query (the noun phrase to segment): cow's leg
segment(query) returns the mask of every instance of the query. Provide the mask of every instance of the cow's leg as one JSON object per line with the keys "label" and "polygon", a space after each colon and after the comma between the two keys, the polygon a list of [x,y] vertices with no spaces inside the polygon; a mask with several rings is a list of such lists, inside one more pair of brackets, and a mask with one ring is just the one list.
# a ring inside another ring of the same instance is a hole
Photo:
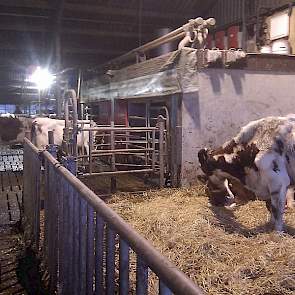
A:
{"label": "cow's leg", "polygon": [[274,222],[275,230],[278,231],[283,231],[283,217],[286,200],[287,189],[290,184],[290,180],[286,169],[284,159],[275,153],[267,153],[262,155],[259,155],[255,161],[256,165],[260,171],[262,178],[266,180],[268,187],[271,199],[271,221]]}

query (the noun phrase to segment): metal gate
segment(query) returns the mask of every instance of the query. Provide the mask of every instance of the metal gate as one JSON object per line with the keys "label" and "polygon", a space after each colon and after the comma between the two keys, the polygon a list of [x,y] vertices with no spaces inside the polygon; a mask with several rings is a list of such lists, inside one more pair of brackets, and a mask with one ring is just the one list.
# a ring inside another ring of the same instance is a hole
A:
{"label": "metal gate", "polygon": [[[33,244],[37,249],[42,248],[46,264],[49,272],[51,291],[56,291],[60,294],[130,294],[132,276],[133,282],[136,294],[148,294],[149,277],[152,271],[158,278],[158,294],[203,294],[202,290],[198,287],[163,256],[97,196],[74,176],[69,170],[64,167],[47,151],[40,153],[29,140],[25,139],[24,162],[24,170],[25,180],[24,195],[25,201],[24,212],[31,232],[30,236]],[[44,163],[44,182],[46,194],[45,198],[44,221],[44,239],[42,239],[43,230],[40,226],[40,188],[41,184],[40,173],[42,160]],[[131,267],[131,263],[135,255],[136,270]],[[70,167],[71,162],[65,162],[66,166]],[[38,246],[40,241],[42,247]]]}

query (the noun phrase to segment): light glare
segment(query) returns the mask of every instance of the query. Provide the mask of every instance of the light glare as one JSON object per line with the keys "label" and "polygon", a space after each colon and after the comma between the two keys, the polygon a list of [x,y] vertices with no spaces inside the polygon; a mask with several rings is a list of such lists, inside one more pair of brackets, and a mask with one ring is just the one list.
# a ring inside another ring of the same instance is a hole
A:
{"label": "light glare", "polygon": [[30,78],[30,81],[36,84],[38,89],[41,90],[48,89],[52,84],[54,80],[54,76],[47,70],[49,69],[43,69],[39,67],[37,67],[37,68]]}

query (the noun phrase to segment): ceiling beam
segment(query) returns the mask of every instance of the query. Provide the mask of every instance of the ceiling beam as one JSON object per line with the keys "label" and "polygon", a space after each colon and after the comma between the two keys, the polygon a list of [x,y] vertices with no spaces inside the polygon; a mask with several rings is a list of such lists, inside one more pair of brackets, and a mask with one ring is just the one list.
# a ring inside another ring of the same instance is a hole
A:
{"label": "ceiling beam", "polygon": [[[99,5],[89,5],[73,3],[65,3],[64,7],[65,11],[72,11],[76,12],[78,11],[86,13],[100,15],[119,16],[132,17],[137,18],[137,6],[133,9],[128,8],[108,7],[103,6]],[[13,7],[19,7],[34,8],[50,10],[52,8],[47,1],[37,0],[11,0],[7,1],[3,1],[2,6]],[[155,11],[147,10],[143,10],[143,17],[152,18],[166,19],[170,21],[172,19],[187,20],[194,16],[193,14],[184,15],[180,13],[176,13],[166,12],[164,13]]]}
{"label": "ceiling beam", "polygon": [[[88,23],[91,24],[99,24],[104,25],[121,26],[119,27],[125,26],[131,28],[136,26],[137,24],[129,20],[120,20],[122,21],[115,20],[109,21],[111,20],[107,20],[95,18],[75,17],[63,16],[62,19],[65,22],[71,22],[73,21],[79,23],[84,23],[84,25]],[[48,20],[50,17],[47,15],[36,14],[36,15],[31,13],[29,14],[13,12],[0,12],[0,16],[7,17],[17,18],[28,19],[33,19]],[[163,26],[167,26],[167,24],[161,23],[156,22],[158,23],[152,22],[154,23],[141,23],[142,27],[146,27],[148,29],[156,29],[163,28]]]}
{"label": "ceiling beam", "polygon": [[[66,47],[63,43],[62,52],[64,54],[72,55],[79,54],[100,55],[104,55],[111,56],[124,54],[127,51],[113,49],[109,49],[89,48],[80,48]],[[34,52],[44,52],[45,48],[41,46],[31,46],[31,48],[25,46],[27,45],[23,44],[12,44],[14,45],[8,44],[0,43],[0,51],[2,50],[13,51],[30,52],[34,49]]]}
{"label": "ceiling beam", "polygon": [[[135,32],[130,32],[108,31],[104,31],[96,29],[74,28],[62,28],[61,33],[64,34],[89,35],[88,36],[110,37],[131,38],[137,38],[139,33]],[[45,24],[34,25],[28,24],[22,23],[24,24],[18,23],[6,23],[4,24],[0,24],[0,31],[7,31],[30,32],[53,32],[54,30]]]}

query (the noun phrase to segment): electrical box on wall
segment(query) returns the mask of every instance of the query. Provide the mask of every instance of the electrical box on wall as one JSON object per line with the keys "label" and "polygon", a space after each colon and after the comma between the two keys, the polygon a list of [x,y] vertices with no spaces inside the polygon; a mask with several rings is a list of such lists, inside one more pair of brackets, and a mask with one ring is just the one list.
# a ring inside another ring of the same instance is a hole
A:
{"label": "electrical box on wall", "polygon": [[222,50],[225,49],[226,49],[225,46],[225,31],[220,31],[215,33],[215,47]]}
{"label": "electrical box on wall", "polygon": [[237,49],[242,47],[242,32],[240,32],[240,27],[236,25],[237,26],[232,26],[228,28],[227,32],[228,38],[228,48],[235,48]]}
{"label": "electrical box on wall", "polygon": [[270,36],[270,40],[274,40],[289,36],[290,21],[289,12],[290,11],[286,11],[278,13],[277,13],[270,17],[270,30],[269,32]]}

